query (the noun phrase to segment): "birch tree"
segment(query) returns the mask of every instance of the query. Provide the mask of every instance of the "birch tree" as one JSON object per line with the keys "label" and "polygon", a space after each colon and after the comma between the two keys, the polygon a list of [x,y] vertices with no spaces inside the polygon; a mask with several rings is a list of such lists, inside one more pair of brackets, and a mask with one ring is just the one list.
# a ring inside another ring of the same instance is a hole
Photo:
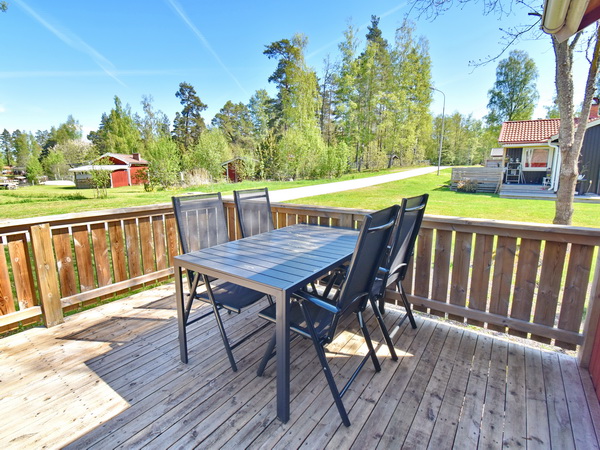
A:
{"label": "birch tree", "polygon": [[[592,31],[581,31],[561,43],[552,34],[550,38],[555,56],[555,80],[558,108],[561,120],[559,134],[561,165],[555,212],[553,223],[569,225],[572,223],[574,197],[576,184],[579,173],[578,163],[590,109],[594,94],[594,86],[598,73],[598,60],[600,53],[600,29],[597,23],[591,27]],[[539,2],[533,3],[516,0],[480,0],[484,9],[483,14],[496,13],[501,15],[517,3],[527,6],[531,10],[528,16],[532,21],[519,27],[506,30],[509,45],[513,43],[526,34],[539,32],[541,14]],[[586,41],[583,46],[589,64],[583,99],[578,103],[574,99],[573,61],[574,55],[580,48],[579,44],[582,39]],[[455,4],[452,0],[442,0],[434,2],[427,0],[413,0],[413,4],[417,10],[431,18],[443,13]],[[582,120],[575,124],[575,104],[582,104],[578,115]],[[456,3],[477,2],[478,0],[463,0]],[[505,45],[501,52],[507,50]],[[498,58],[490,58],[489,62]]]}

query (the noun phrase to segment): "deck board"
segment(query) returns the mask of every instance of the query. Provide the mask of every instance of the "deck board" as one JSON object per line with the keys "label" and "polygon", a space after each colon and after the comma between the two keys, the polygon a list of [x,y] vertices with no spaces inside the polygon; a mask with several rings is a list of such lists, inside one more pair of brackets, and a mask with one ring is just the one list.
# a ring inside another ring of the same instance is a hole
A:
{"label": "deck board", "polygon": [[[575,358],[518,343],[418,315],[416,331],[405,323],[394,331],[393,341],[400,360],[392,361],[371,312],[366,312],[367,324],[376,343],[382,370],[377,374],[369,361],[343,399],[352,424],[349,429],[342,425],[311,343],[299,338],[291,342],[291,418],[286,425],[276,419],[276,390],[274,361],[270,362],[262,378],[256,377],[256,368],[274,328],[268,327],[233,351],[240,371],[232,372],[211,316],[189,327],[189,365],[179,361],[176,315],[172,285],[166,285],[66,318],[65,323],[50,329],[34,329],[0,340],[0,407],[4,414],[0,437],[1,448],[189,448],[321,448],[493,448],[520,446],[531,448],[598,448],[600,409],[587,370],[578,367]],[[328,348],[327,356],[339,386],[343,384],[367,350],[358,330],[351,322]],[[222,314],[232,339],[263,322],[255,316],[261,305],[255,305],[240,315]],[[390,306],[384,318],[390,328],[402,314]]]}

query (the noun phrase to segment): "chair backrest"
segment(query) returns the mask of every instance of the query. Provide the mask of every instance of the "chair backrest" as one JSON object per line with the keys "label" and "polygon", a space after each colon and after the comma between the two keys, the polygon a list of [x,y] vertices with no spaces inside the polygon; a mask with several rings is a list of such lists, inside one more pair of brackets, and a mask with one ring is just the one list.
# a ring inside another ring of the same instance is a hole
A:
{"label": "chair backrest", "polygon": [[383,267],[389,270],[387,280],[384,284],[384,288],[391,283],[397,280],[402,281],[406,275],[413,252],[416,239],[420,229],[428,199],[428,194],[422,194],[424,195],[403,199],[401,204],[397,222],[393,231],[391,249],[387,261]]}
{"label": "chair backrest", "polygon": [[333,338],[338,320],[349,313],[365,308],[375,277],[385,255],[390,236],[397,218],[400,206],[395,205],[389,208],[365,216],[351,261],[345,278],[340,289],[340,293],[336,301],[336,305],[341,312],[334,318],[334,322],[329,331],[329,337]]}
{"label": "chair backrest", "polygon": [[228,230],[223,202],[220,193],[203,194],[172,197],[173,205],[182,252],[187,253],[220,244],[229,241]]}
{"label": "chair backrest", "polygon": [[274,226],[268,192],[268,188],[253,189],[238,191],[234,191],[234,199],[242,236],[247,237],[273,230]]}

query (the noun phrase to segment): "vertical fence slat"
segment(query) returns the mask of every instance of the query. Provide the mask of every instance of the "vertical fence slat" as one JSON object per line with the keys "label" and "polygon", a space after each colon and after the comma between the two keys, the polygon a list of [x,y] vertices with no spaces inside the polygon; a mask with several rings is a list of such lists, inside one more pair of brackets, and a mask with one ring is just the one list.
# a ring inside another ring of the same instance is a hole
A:
{"label": "vertical fence slat", "polygon": [[297,216],[294,212],[294,214],[288,214],[287,217],[287,224],[289,225],[293,225],[297,224]]}
{"label": "vertical fence slat", "polygon": [[[450,268],[452,241],[452,231],[438,230],[436,234],[435,253],[432,284],[432,299],[445,304],[447,300]],[[435,315],[445,316],[445,313],[432,309],[431,313]]]}
{"label": "vertical fence slat", "polygon": [[65,297],[73,295],[77,293],[77,288],[75,280],[75,274],[72,249],[71,244],[71,236],[68,228],[61,228],[52,230],[52,239],[54,243],[54,249],[56,256],[60,286],[61,295]]}
{"label": "vertical fence slat", "polygon": [[8,314],[15,311],[14,299],[9,274],[9,269],[6,258],[4,244],[0,243],[0,315]]}
{"label": "vertical fence slat", "polygon": [[113,268],[115,280],[117,282],[123,281],[127,279],[127,271],[125,253],[125,248],[123,234],[123,229],[120,221],[109,222],[108,226],[111,248],[111,252]]}
{"label": "vertical fence slat", "polygon": [[58,279],[57,266],[53,249],[50,227],[48,224],[33,225],[30,230],[32,247],[34,255],[38,286],[43,314],[43,319],[47,327],[51,327],[64,322],[58,284]]}
{"label": "vertical fence slat", "polygon": [[[449,300],[451,304],[462,306],[466,306],[466,299],[468,287],[468,283],[473,237],[472,233],[457,232],[455,242],[453,264],[451,287]],[[463,322],[465,318],[455,315],[449,315],[450,319]]]}
{"label": "vertical fence slat", "polygon": [[286,221],[287,216],[285,212],[281,211],[283,212],[277,212],[277,222],[276,226],[277,228],[281,228],[287,226],[287,219]]}
{"label": "vertical fence slat", "polygon": [[[545,244],[542,261],[542,266],[536,302],[534,317],[534,323],[550,326],[554,326],[564,266],[567,248],[567,244],[548,241]],[[531,335],[531,339],[541,342],[550,344],[551,339],[535,335]]]}
{"label": "vertical fence slat", "polygon": [[[427,298],[429,298],[429,294],[431,266],[431,258],[433,234],[433,230],[422,228],[419,233],[417,247],[415,271],[415,280],[414,291],[415,295]],[[416,304],[414,310],[423,311],[427,309]]]}
{"label": "vertical fence slat", "polygon": [[[493,246],[494,236],[483,234],[477,234],[475,238],[475,247],[473,255],[473,260],[474,266],[472,272],[471,288],[469,295],[469,308],[481,311],[486,311],[493,253]],[[468,319],[467,323],[478,326],[483,326],[482,322],[470,319]]]}
{"label": "vertical fence slat", "polygon": [[150,217],[142,217],[138,219],[140,236],[140,242],[142,257],[143,273],[146,274],[154,272],[156,270],[155,265],[155,259],[152,234],[152,227],[150,221]]}
{"label": "vertical fence slat", "polygon": [[[571,331],[579,331],[581,324],[584,306],[589,283],[592,262],[594,247],[585,245],[573,244],[571,248],[563,296],[558,324],[558,328]],[[557,341],[556,345],[558,345],[564,348],[575,349],[574,345]]]}
{"label": "vertical fence slat", "polygon": [[33,280],[33,274],[31,268],[29,251],[27,247],[27,236],[24,232],[19,234],[13,235],[7,237],[9,254],[11,263],[19,307],[22,310],[37,304],[37,298],[35,291]]}
{"label": "vertical fence slat", "polygon": [[74,226],[72,229],[74,246],[80,289],[81,292],[85,292],[94,288],[94,281],[93,264],[90,241],[90,237],[87,226],[82,225],[80,226]]}
{"label": "vertical fence slat", "polygon": [[340,226],[348,228],[352,228],[353,226],[353,220],[351,215],[347,214],[343,215],[340,221]]}
{"label": "vertical fence slat", "polygon": [[162,270],[167,268],[167,256],[166,252],[164,222],[163,216],[153,216],[152,220],[152,224],[154,239],[154,246],[156,258],[156,264],[157,270]]}
{"label": "vertical fence slat", "polygon": [[[507,317],[509,308],[517,245],[517,238],[499,236],[497,241],[496,252],[494,263],[494,270],[490,302],[489,312],[495,314]],[[505,332],[505,327],[497,325],[488,324],[488,328],[496,331]]]}
{"label": "vertical fence slat", "polygon": [[111,270],[109,256],[109,248],[107,242],[107,237],[105,225],[104,223],[96,223],[91,225],[92,241],[94,252],[94,257],[98,287],[102,287],[111,284],[112,282]]}
{"label": "vertical fence slat", "polygon": [[237,240],[237,233],[236,214],[235,209],[233,205],[226,205],[226,213],[228,226],[229,240]]}
{"label": "vertical fence slat", "polygon": [[178,253],[178,238],[177,234],[175,218],[174,214],[170,214],[166,216],[166,220],[167,246],[169,254],[169,265],[172,266],[174,265],[174,258]]}
{"label": "vertical fence slat", "polygon": [[136,221],[135,219],[124,219],[125,237],[129,273],[130,278],[138,277],[142,275],[140,245],[139,236],[139,232]]}
{"label": "vertical fence slat", "polygon": [[[527,321],[531,321],[531,315],[532,305],[537,278],[538,264],[540,255],[541,241],[529,239],[521,239],[520,247],[518,256],[517,271],[515,278],[515,285],[513,299],[510,313],[510,317]],[[509,333],[521,337],[527,337],[527,333],[509,329]]]}

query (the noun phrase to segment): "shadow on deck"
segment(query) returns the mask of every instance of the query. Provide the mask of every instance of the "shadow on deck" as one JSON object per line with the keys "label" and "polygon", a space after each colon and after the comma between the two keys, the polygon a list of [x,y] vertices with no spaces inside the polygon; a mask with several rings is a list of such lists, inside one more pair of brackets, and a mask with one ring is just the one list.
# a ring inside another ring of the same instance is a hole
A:
{"label": "shadow on deck", "polygon": [[[275,418],[275,372],[273,360],[261,379],[254,373],[272,329],[268,328],[235,351],[239,372],[232,372],[211,317],[191,327],[189,336],[190,364],[180,363],[173,286],[167,285],[69,317],[64,324],[50,329],[34,329],[0,340],[0,407],[5,413],[0,439],[3,448],[107,448],[176,447],[296,448],[306,444],[310,448],[373,448],[378,445],[384,448],[463,448],[511,446],[549,448],[598,448],[600,412],[588,372],[578,367],[576,359],[419,316],[416,331],[405,325],[395,331],[394,339],[400,360],[392,362],[384,345],[378,349],[383,371],[377,373],[367,365],[344,398],[352,425],[348,429],[342,425],[310,342],[299,339],[292,341],[291,419],[284,425]],[[366,352],[362,340],[353,329],[343,333],[329,346],[332,369],[340,386]],[[240,315],[223,315],[234,339],[236,329],[259,326],[262,322],[256,316],[257,307]],[[385,316],[391,327],[401,315],[392,306]],[[381,338],[374,320],[368,321],[375,340]]]}

